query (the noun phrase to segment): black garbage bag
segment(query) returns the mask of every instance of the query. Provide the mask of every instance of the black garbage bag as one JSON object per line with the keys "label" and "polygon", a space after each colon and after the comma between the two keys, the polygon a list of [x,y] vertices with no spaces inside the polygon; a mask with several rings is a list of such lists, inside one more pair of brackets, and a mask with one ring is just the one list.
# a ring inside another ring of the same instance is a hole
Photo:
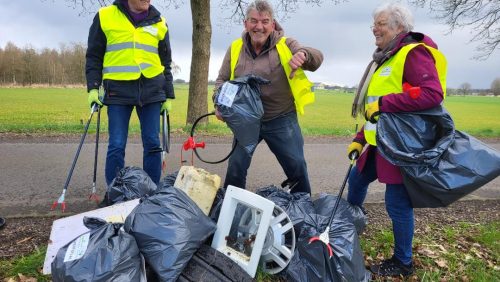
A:
{"label": "black garbage bag", "polygon": [[306,216],[297,243],[295,253],[286,269],[279,273],[288,281],[296,281],[300,282],[317,281],[369,281],[372,275],[365,268],[363,255],[356,230],[353,224],[342,220],[334,219],[330,227],[329,236],[329,241],[333,251],[333,256],[330,258],[326,245],[321,241],[317,241],[309,243],[310,238],[320,235],[325,229],[329,221],[329,217],[316,214],[311,214]]}
{"label": "black garbage bag", "polygon": [[377,124],[377,147],[382,156],[395,165],[400,166],[406,188],[414,208],[439,207],[445,207],[477,189],[500,175],[500,153],[468,134],[455,130],[451,116],[443,107],[439,106],[425,111],[409,113],[382,113]]}
{"label": "black garbage bag", "polygon": [[169,187],[174,186],[174,184],[178,175],[179,171],[176,171],[170,174],[167,174],[160,182],[159,186],[157,187]]}
{"label": "black garbage bag", "polygon": [[256,191],[256,195],[257,194],[273,202],[285,211],[288,216],[292,222],[294,226],[295,232],[298,236],[301,229],[302,223],[306,215],[316,213],[309,193],[304,192],[294,193],[289,193],[276,186],[272,185],[270,186],[261,188]]}
{"label": "black garbage bag", "polygon": [[153,194],[157,188],[157,186],[151,179],[147,173],[142,168],[132,166],[130,167],[125,167],[118,172],[117,175],[107,189],[105,200],[108,206],[113,204],[139,198]]}
{"label": "black garbage bag", "polygon": [[226,191],[226,188],[220,187],[217,191],[211,208],[209,213],[209,217],[215,222],[217,222],[219,217],[222,206]]}
{"label": "black garbage bag", "polygon": [[[341,198],[336,212],[334,217],[339,220],[343,220],[352,223],[355,227],[358,234],[361,234],[364,230],[367,223],[367,219],[360,207],[352,205],[342,198]],[[325,216],[331,216],[335,203],[337,199],[337,195],[332,195],[323,193],[313,202],[314,208],[318,214]]]}
{"label": "black garbage bag", "polygon": [[179,276],[193,255],[208,237],[216,231],[216,224],[204,214],[202,210],[182,191],[173,187],[162,187],[151,196],[141,199],[141,203],[132,211],[126,219],[124,229],[135,237],[140,250],[149,266],[154,270],[160,281],[175,281]]}
{"label": "black garbage bag", "polygon": [[261,119],[264,113],[261,99],[260,85],[270,83],[270,81],[255,75],[246,75],[224,83],[218,90],[215,96],[215,105],[226,123],[232,131],[239,145],[243,147],[248,154],[252,155],[259,141]]}
{"label": "black garbage bag", "polygon": [[146,277],[143,269],[144,262],[134,237],[121,229],[122,224],[114,223],[110,223],[98,218],[94,218],[84,217],[83,221],[85,226],[91,230],[78,237],[60,249],[51,265],[52,281],[63,281],[67,282],[76,281],[82,282],[85,281],[91,282],[100,281],[146,281]]}

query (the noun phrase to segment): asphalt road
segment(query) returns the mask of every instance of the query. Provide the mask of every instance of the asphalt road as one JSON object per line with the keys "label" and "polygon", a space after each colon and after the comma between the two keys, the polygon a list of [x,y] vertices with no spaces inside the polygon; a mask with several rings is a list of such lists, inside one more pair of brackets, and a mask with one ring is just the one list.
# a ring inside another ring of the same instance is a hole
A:
{"label": "asphalt road", "polygon": [[[60,206],[54,211],[50,211],[50,206],[61,194],[78,145],[78,140],[63,142],[12,142],[7,140],[0,143],[0,216],[32,216],[60,214]],[[349,164],[345,152],[347,141],[324,142],[306,143],[305,150],[313,196],[323,192],[330,193],[338,193]],[[94,152],[94,144],[87,141],[83,146],[66,194],[66,214],[78,213],[96,208],[95,202],[89,202],[88,197],[92,187]],[[261,143],[257,149],[248,173],[247,189],[253,190],[271,185],[279,185],[286,178],[280,166],[265,144]],[[466,198],[500,198],[500,176],[473,193]],[[142,145],[138,142],[130,142],[127,148],[126,165],[142,166]],[[167,174],[176,171],[181,167],[181,142],[172,144],[167,163]],[[103,170],[107,144],[102,142],[99,149],[97,187],[98,195],[102,196],[105,191],[105,186]],[[194,156],[194,165],[224,178],[227,162],[219,164],[207,164],[200,161]],[[376,181],[370,187],[366,202],[381,202],[384,197],[384,186]],[[222,156],[231,144],[211,144],[205,149],[204,154]],[[190,165],[191,153],[184,151],[183,156]],[[495,142],[488,145],[500,151],[500,143]]]}

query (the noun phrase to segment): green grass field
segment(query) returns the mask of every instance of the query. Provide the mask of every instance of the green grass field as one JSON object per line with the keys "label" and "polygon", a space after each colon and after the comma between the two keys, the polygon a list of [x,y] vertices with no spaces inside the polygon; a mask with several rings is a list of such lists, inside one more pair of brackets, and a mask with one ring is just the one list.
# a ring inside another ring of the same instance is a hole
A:
{"label": "green grass field", "polygon": [[[2,111],[0,111],[0,132],[57,134],[66,133],[81,133],[83,126],[89,117],[90,111],[87,105],[85,88],[0,88],[0,98],[2,102]],[[316,95],[316,103],[305,107],[305,116],[300,117],[300,121],[304,135],[309,136],[349,136],[353,134],[356,123],[363,124],[363,119],[354,120],[350,116],[350,112],[353,95],[329,90],[317,90]],[[500,137],[500,119],[497,115],[500,111],[500,97],[452,96],[445,99],[445,106],[451,114],[454,120],[456,128],[477,137]],[[172,131],[179,133],[188,132],[189,128],[185,123],[187,110],[188,90],[188,85],[175,85],[176,94],[171,115]],[[230,133],[224,123],[212,118],[207,130],[216,133]],[[133,115],[130,126],[131,133],[139,133],[139,128],[137,116]],[[107,131],[107,115],[104,107],[101,125],[102,131]],[[95,126],[91,126],[90,132],[95,131]],[[210,97],[212,92],[210,88],[207,93]],[[213,109],[213,105],[209,104],[208,109]]]}

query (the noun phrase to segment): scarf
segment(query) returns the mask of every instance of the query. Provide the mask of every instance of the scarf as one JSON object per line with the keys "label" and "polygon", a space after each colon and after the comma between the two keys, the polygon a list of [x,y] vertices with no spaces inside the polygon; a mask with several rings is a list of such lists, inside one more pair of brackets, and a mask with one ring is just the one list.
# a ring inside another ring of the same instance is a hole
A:
{"label": "scarf", "polygon": [[397,34],[384,49],[377,48],[372,56],[372,60],[366,68],[358,86],[354,100],[353,100],[351,116],[356,119],[358,114],[364,114],[365,110],[366,95],[368,86],[372,76],[375,71],[381,64],[392,56],[392,52],[400,38]]}

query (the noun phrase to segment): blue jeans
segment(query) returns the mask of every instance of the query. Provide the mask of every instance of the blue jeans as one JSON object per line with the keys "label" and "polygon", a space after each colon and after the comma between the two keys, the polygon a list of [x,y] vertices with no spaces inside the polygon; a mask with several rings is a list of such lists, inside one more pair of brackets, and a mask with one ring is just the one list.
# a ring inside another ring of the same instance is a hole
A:
{"label": "blue jeans", "polygon": [[[298,121],[296,112],[292,112],[268,121],[262,122],[260,131],[259,142],[264,140],[279,162],[287,178],[293,181],[298,181],[298,183],[291,192],[311,192],[306,163],[303,150],[304,142]],[[245,151],[243,147],[238,145],[229,159],[224,187],[231,185],[245,189],[246,183],[247,171],[251,162],[252,156]]]}
{"label": "blue jeans", "polygon": [[[124,167],[125,151],[127,142],[129,123],[132,111],[135,106],[123,105],[108,105],[109,139],[109,143],[107,153],[105,169],[105,176],[108,187],[116,176],[118,171]],[[161,175],[161,152],[149,153],[153,150],[161,148],[159,135],[160,129],[160,115],[161,103],[151,103],[142,107],[136,106],[136,111],[139,118],[141,129],[141,135],[143,147],[143,169],[157,185],[159,183]]]}
{"label": "blue jeans", "polygon": [[[387,212],[392,220],[394,241],[395,242],[394,251],[394,256],[404,264],[409,265],[412,261],[412,242],[414,231],[414,217],[413,208],[404,184],[386,184],[385,199],[385,204]],[[372,182],[377,179],[377,175],[374,154],[371,154],[365,165],[362,172],[358,171],[357,166],[352,169],[349,176],[349,187],[347,199],[350,204],[362,206],[367,194],[368,185]]]}

